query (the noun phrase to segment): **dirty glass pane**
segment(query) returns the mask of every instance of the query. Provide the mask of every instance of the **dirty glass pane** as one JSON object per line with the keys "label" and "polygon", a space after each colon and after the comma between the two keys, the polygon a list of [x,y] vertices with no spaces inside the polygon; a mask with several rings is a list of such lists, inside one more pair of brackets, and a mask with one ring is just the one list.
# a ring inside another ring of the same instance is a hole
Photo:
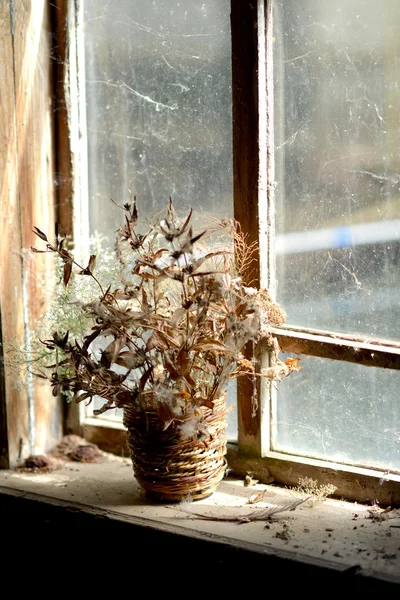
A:
{"label": "dirty glass pane", "polygon": [[310,357],[303,357],[301,361],[303,370],[291,376],[279,384],[275,413],[276,433],[274,443],[274,450],[347,464],[356,464],[389,470],[400,470],[400,406],[399,400],[400,373],[394,370],[374,368]]}
{"label": "dirty glass pane", "polygon": [[[206,217],[222,218],[233,217],[232,176],[230,0],[224,0],[134,0],[119,0],[115,2],[103,0],[84,0],[85,83],[89,182],[90,233],[99,232],[112,240],[116,229],[121,223],[121,213],[112,205],[110,198],[121,204],[136,194],[140,216],[151,216],[163,209],[171,196],[178,214],[185,215],[193,206],[195,227],[200,225]],[[237,437],[235,411],[231,411],[230,437]],[[229,393],[228,404],[236,403],[234,386]],[[111,415],[110,411],[103,416],[120,419],[120,414]]]}
{"label": "dirty glass pane", "polygon": [[396,340],[400,339],[400,101],[400,1],[338,0],[334,2],[310,0],[274,0],[274,117],[276,172],[278,298],[288,312],[288,322],[297,325]]}
{"label": "dirty glass pane", "polygon": [[92,231],[113,232],[121,216],[111,205],[110,197],[120,203],[129,199],[129,193],[136,195],[140,212],[151,216],[164,207],[171,195],[177,209],[184,211],[192,205],[197,215],[206,213],[215,217],[225,217],[233,215],[232,190],[231,78],[230,0],[181,1],[173,0],[121,0],[117,2],[93,0],[85,0],[85,22],[86,90],[89,176],[90,220]]}

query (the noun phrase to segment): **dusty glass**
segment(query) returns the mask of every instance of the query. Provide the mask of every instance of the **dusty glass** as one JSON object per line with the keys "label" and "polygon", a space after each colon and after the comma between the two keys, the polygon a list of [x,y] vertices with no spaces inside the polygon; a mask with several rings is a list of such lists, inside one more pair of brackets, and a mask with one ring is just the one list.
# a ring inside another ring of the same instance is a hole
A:
{"label": "dusty glass", "polygon": [[[195,226],[209,224],[208,217],[219,219],[233,217],[230,4],[229,0],[180,0],[120,0],[116,2],[93,0],[84,0],[85,83],[88,159],[90,229],[113,239],[114,231],[121,223],[121,214],[111,203],[110,198],[121,205],[136,195],[140,216],[150,217],[164,209],[171,196],[178,214],[184,215],[193,207]],[[229,437],[237,437],[236,411],[230,411]],[[229,389],[228,404],[235,403],[235,387]],[[120,419],[120,414],[109,411],[104,416],[110,420]],[[92,407],[103,404],[94,402]]]}
{"label": "dusty glass", "polygon": [[375,368],[317,358],[303,357],[301,361],[303,367],[302,371],[291,376],[279,384],[274,414],[275,432],[273,450],[337,462],[400,471],[400,406],[398,399],[400,380],[400,371]]}
{"label": "dusty glass", "polygon": [[[338,0],[334,2],[307,0],[275,0],[273,57],[275,185],[277,235],[276,252],[278,299],[288,312],[288,323],[309,328],[364,335],[368,338],[400,339],[400,303],[400,99],[400,3],[393,0],[382,3],[371,0]],[[338,462],[400,470],[400,416],[398,400],[400,372],[302,356],[302,370],[280,383],[273,409],[273,450]]]}
{"label": "dusty glass", "polygon": [[230,217],[233,213],[232,190],[231,59],[230,26],[230,4],[228,0],[183,1],[169,0],[121,0],[117,3],[97,0],[85,0],[85,52],[90,214],[91,229],[109,234],[120,221],[120,214],[111,207],[110,198],[120,203],[129,199],[130,193],[137,196],[139,211],[147,215],[158,213],[172,195],[177,210],[184,211],[193,206],[197,216],[207,214],[217,218]]}
{"label": "dusty glass", "polygon": [[309,0],[274,0],[274,120],[276,172],[275,189],[277,204],[277,255],[278,299],[288,311],[288,323],[307,327],[398,340],[400,336],[400,271],[398,267],[400,252],[400,1],[338,0],[334,2]]}

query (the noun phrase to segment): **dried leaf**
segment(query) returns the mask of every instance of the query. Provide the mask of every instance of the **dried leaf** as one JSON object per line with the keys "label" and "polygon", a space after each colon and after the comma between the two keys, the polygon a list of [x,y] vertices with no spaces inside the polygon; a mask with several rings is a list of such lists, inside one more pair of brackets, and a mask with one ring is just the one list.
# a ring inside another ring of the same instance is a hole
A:
{"label": "dried leaf", "polygon": [[146,292],[144,288],[142,288],[142,303],[141,305],[144,312],[147,312],[151,310],[151,306],[148,301],[148,297]]}
{"label": "dried leaf", "polygon": [[95,267],[96,261],[96,255],[90,255],[89,261],[88,263],[87,270],[91,272],[89,273],[93,273]]}
{"label": "dried leaf", "polygon": [[153,262],[159,258],[164,254],[170,252],[165,248],[160,248],[153,256]]}
{"label": "dried leaf", "polygon": [[136,202],[136,200],[135,198],[133,205],[133,207],[131,213],[131,220],[133,225],[135,225],[137,223],[138,219],[138,214]]}
{"label": "dried leaf", "polygon": [[31,371],[30,371],[32,375],[41,379],[49,380],[48,379],[48,377],[39,373]]}
{"label": "dried leaf", "polygon": [[225,254],[230,254],[230,253],[222,251],[221,252],[217,252],[209,253],[206,255],[198,259],[193,261],[194,262],[183,269],[185,270],[191,270],[192,272],[197,270],[203,263],[213,257]]}
{"label": "dried leaf", "polygon": [[135,369],[144,365],[145,361],[145,357],[141,354],[135,353],[128,351],[122,351],[115,360],[115,364],[119,365],[128,369],[131,370]]}
{"label": "dried leaf", "polygon": [[[182,342],[180,333],[178,332],[171,331],[171,334],[168,334],[164,331],[162,331],[156,327],[153,328],[153,333],[157,333],[157,337],[155,339],[160,345],[160,349],[164,349],[179,348]],[[150,343],[153,344],[153,342]]]}
{"label": "dried leaf", "polygon": [[194,399],[193,400],[197,406],[205,406],[211,409],[213,409],[215,408],[214,401],[208,398],[202,397],[198,397]]}
{"label": "dried leaf", "polygon": [[196,242],[202,237],[205,235],[206,231],[204,231],[190,239],[190,243],[193,245]]}
{"label": "dried leaf", "polygon": [[186,229],[190,221],[192,214],[192,210],[191,208],[189,214],[184,223],[180,229],[180,235],[182,235]]}
{"label": "dried leaf", "polygon": [[245,487],[252,486],[257,484],[259,480],[255,479],[248,473],[245,477],[244,484]]}
{"label": "dried leaf", "polygon": [[150,280],[159,279],[158,277],[148,272],[140,272],[140,268],[139,266],[138,273],[133,272],[133,274],[139,274],[142,279],[145,280]]}
{"label": "dried leaf", "polygon": [[193,245],[207,232],[205,231],[204,231],[197,235],[193,237],[192,236],[192,228],[190,228],[187,240],[184,243],[178,252],[178,253],[175,257],[175,253],[173,253],[174,258],[178,258],[181,254],[189,253],[189,254],[193,252]]}
{"label": "dried leaf", "polygon": [[191,389],[192,388],[194,391],[196,387],[196,382],[190,375],[190,373],[186,372],[188,373],[185,373],[184,377]]}
{"label": "dried leaf", "polygon": [[99,409],[97,409],[93,410],[93,414],[96,416],[102,414],[108,410],[113,409],[118,407],[114,405],[113,405],[111,401],[109,401]]}
{"label": "dried leaf", "polygon": [[70,262],[74,259],[73,258],[72,256],[67,250],[63,249],[59,252],[60,257],[64,260]]}
{"label": "dried leaf", "polygon": [[74,403],[79,403],[89,398],[92,399],[94,392],[87,392],[83,393],[79,393],[74,395],[73,400],[76,402]]}
{"label": "dried leaf", "polygon": [[65,286],[67,286],[71,276],[72,272],[72,262],[65,262],[63,269],[63,282]]}
{"label": "dried leaf", "polygon": [[93,328],[93,330],[91,334],[85,336],[84,340],[83,349],[84,350],[86,351],[89,347],[92,342],[102,333],[103,328],[100,326],[101,327],[97,327]]}
{"label": "dried leaf", "polygon": [[292,371],[299,371],[303,368],[300,366],[298,366],[300,359],[299,357],[295,358],[288,357],[287,359],[286,357],[285,363],[289,368]]}
{"label": "dried leaf", "polygon": [[172,221],[173,220],[175,220],[175,212],[173,206],[172,198],[170,195],[169,202],[168,212],[168,216],[167,218]]}
{"label": "dried leaf", "polygon": [[122,335],[122,336],[116,338],[106,347],[102,353],[102,356],[106,358],[110,365],[116,361],[119,354],[122,349],[126,343],[126,337]]}
{"label": "dried leaf", "polygon": [[188,355],[186,350],[183,346],[180,350],[176,359],[176,364],[179,368],[182,373],[186,373],[188,370]]}
{"label": "dried leaf", "polygon": [[222,273],[221,271],[208,271],[206,272],[203,271],[199,272],[191,274],[191,277],[204,277],[217,274]]}
{"label": "dried leaf", "polygon": [[40,250],[39,250],[33,247],[31,247],[31,251],[35,253],[45,253],[48,251]]}
{"label": "dried leaf", "polygon": [[161,333],[157,331],[153,331],[153,332],[147,341],[146,346],[146,352],[148,352],[155,348],[161,351],[166,350],[170,347],[169,346],[165,339],[164,340],[161,334]]}
{"label": "dried leaf", "polygon": [[68,330],[62,338],[57,331],[52,334],[52,339],[49,339],[44,341],[40,340],[41,342],[42,343],[50,349],[54,349],[54,348],[58,347],[64,350],[67,344],[69,335],[69,331]]}
{"label": "dried leaf", "polygon": [[192,346],[192,351],[214,351],[228,353],[232,352],[221,342],[217,340],[211,339],[203,339]]}
{"label": "dried leaf", "polygon": [[254,494],[249,498],[247,503],[250,504],[254,504],[259,502],[262,501],[265,494],[265,490],[263,490],[258,493]]}
{"label": "dried leaf", "polygon": [[[105,302],[104,301],[109,293],[111,288],[111,286],[110,284],[104,293],[101,299],[101,302]],[[117,292],[114,292],[114,298],[116,293]]]}
{"label": "dried leaf", "polygon": [[152,373],[152,371],[153,369],[151,365],[143,374],[140,379],[139,384],[139,389],[142,390],[143,390],[146,384]]}
{"label": "dried leaf", "polygon": [[182,319],[187,313],[186,308],[185,310],[183,307],[176,309],[172,316],[171,321],[171,327],[176,328]]}
{"label": "dried leaf", "polygon": [[48,239],[45,233],[44,233],[39,229],[35,226],[34,227],[32,231],[39,237],[44,241],[48,242]]}
{"label": "dried leaf", "polygon": [[180,371],[178,371],[176,367],[169,357],[168,354],[165,353],[163,356],[165,366],[168,371],[171,378],[174,381],[179,379],[181,375]]}

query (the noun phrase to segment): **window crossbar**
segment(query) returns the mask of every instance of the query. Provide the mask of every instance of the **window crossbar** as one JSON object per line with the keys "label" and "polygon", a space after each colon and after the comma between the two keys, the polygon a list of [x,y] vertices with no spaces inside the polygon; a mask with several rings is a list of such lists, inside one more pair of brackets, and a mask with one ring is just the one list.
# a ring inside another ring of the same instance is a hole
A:
{"label": "window crossbar", "polygon": [[281,351],[285,352],[343,361],[360,364],[367,366],[400,370],[400,343],[390,342],[386,340],[375,340],[342,334],[337,334],[330,332],[316,331],[303,328],[280,327],[271,329],[271,333],[277,338]]}

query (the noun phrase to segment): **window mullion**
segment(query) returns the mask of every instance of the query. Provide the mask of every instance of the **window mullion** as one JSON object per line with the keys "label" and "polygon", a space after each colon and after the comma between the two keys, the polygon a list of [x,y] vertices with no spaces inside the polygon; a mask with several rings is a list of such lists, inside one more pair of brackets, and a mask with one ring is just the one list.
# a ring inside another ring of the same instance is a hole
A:
{"label": "window mullion", "polygon": [[[250,285],[271,287],[275,279],[271,267],[272,259],[270,230],[273,226],[273,207],[269,204],[268,191],[273,169],[272,139],[271,134],[272,116],[268,111],[266,48],[266,27],[270,21],[266,17],[266,7],[269,14],[269,3],[231,0],[232,57],[232,80],[234,207],[235,218],[240,222],[243,231],[248,237],[248,243],[257,243],[258,253],[245,276]],[[252,454],[261,455],[269,444],[268,436],[269,428],[269,386],[255,378],[239,378],[238,383],[238,442],[240,450]],[[249,345],[246,351],[250,357],[255,353],[262,367],[270,359],[261,346],[255,349]]]}

